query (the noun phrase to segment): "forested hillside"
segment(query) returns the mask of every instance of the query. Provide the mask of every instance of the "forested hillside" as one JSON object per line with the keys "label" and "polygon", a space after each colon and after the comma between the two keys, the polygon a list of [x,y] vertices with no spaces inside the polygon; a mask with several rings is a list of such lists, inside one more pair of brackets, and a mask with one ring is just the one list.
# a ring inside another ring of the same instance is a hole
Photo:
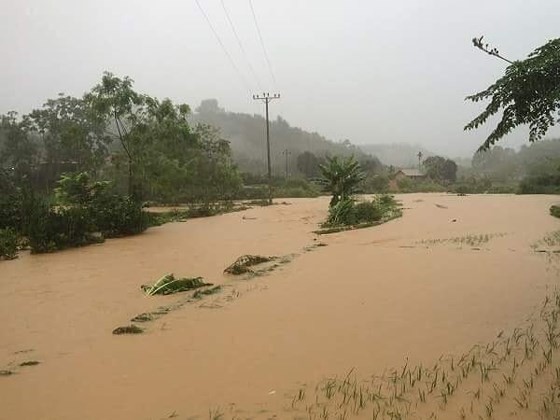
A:
{"label": "forested hillside", "polygon": [[[213,99],[203,100],[196,110],[193,118],[198,122],[206,123],[219,129],[222,137],[230,142],[234,160],[238,165],[241,171],[262,174],[266,173],[266,158],[265,123],[264,116],[230,112],[220,108],[217,100]],[[279,116],[276,120],[271,121],[270,126],[271,148],[271,158],[274,175],[284,175],[286,170],[286,153],[288,158],[288,169],[290,173],[297,173],[297,158],[304,152],[310,152],[319,158],[323,158],[327,155],[337,155],[348,156],[354,154],[359,160],[363,160],[367,157],[359,148],[346,141],[337,143],[329,140],[317,133],[311,133],[297,127],[290,126],[288,122]]]}

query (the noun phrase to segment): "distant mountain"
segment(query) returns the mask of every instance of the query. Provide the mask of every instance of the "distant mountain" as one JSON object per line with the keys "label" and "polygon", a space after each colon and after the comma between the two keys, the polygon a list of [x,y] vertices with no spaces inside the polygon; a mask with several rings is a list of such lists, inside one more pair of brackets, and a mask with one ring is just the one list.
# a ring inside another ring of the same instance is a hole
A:
{"label": "distant mountain", "polygon": [[[217,99],[209,99],[201,102],[193,117],[195,121],[209,124],[219,129],[222,137],[230,142],[234,160],[242,171],[262,174],[266,173],[266,161],[265,120],[262,116],[239,113],[229,112],[219,107]],[[270,122],[271,152],[271,158],[273,174],[284,174],[286,165],[286,149],[287,152],[289,171],[294,174],[298,155],[306,151],[310,152],[319,157],[323,157],[327,155],[354,155],[360,160],[368,157],[365,153],[347,140],[343,142],[333,142],[315,132],[308,132],[300,128],[290,126],[288,122],[279,116],[277,119]]]}
{"label": "distant mountain", "polygon": [[361,145],[357,146],[364,152],[377,157],[384,165],[402,168],[412,168],[418,166],[418,153],[422,151],[422,159],[435,155],[435,154],[419,145],[414,145],[406,143],[399,143],[395,144],[373,144]]}

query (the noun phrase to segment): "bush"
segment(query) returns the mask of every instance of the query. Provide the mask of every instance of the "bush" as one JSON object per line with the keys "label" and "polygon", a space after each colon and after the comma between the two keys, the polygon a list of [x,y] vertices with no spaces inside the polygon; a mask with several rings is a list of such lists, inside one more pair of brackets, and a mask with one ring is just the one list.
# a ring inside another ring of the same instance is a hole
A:
{"label": "bush", "polygon": [[142,205],[131,197],[107,194],[102,194],[89,204],[86,210],[92,220],[93,226],[93,231],[99,232],[105,237],[109,238],[137,234],[146,230],[149,225],[149,217],[142,209]]}
{"label": "bush", "polygon": [[389,206],[383,206],[377,198],[371,202],[362,202],[356,203],[351,199],[340,200],[336,205],[331,206],[329,210],[329,215],[325,226],[348,226],[371,223],[379,221],[382,219]]}
{"label": "bush", "polygon": [[17,258],[17,252],[18,236],[16,231],[12,228],[8,228],[4,229],[0,229],[0,259],[3,258],[8,260]]}
{"label": "bush", "polygon": [[374,202],[361,202],[354,205],[354,213],[355,223],[369,223],[381,220],[383,214],[382,207],[378,205]]}
{"label": "bush", "polygon": [[554,205],[550,207],[550,215],[554,216],[555,217],[560,218],[560,206]]}
{"label": "bush", "polygon": [[381,193],[385,192],[389,190],[389,185],[390,181],[388,176],[383,175],[368,175],[362,185],[362,189],[364,193],[368,194],[375,193]]}
{"label": "bush", "polygon": [[80,207],[55,209],[43,203],[36,206],[32,211],[30,218],[28,229],[28,240],[32,253],[41,253],[50,252],[67,248],[86,245],[92,243],[99,242],[103,238],[96,238],[92,233],[93,229],[88,212]]}
{"label": "bush", "polygon": [[519,188],[519,194],[560,194],[560,174],[549,174],[547,175],[542,175],[527,177],[520,183]]}

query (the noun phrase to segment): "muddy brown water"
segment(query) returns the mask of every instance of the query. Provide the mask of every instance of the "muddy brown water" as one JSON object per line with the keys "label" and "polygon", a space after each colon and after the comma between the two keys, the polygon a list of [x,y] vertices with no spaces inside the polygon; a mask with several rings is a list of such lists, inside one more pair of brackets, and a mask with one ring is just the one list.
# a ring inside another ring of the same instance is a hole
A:
{"label": "muddy brown water", "polygon": [[[466,352],[473,344],[491,341],[500,331],[512,329],[530,316],[557,282],[557,274],[531,246],[548,233],[560,228],[560,221],[548,215],[548,208],[558,200],[552,196],[479,195],[462,197],[440,194],[414,194],[397,196],[405,208],[403,217],[378,227],[321,236],[312,233],[325,217],[328,198],[286,200],[290,203],[161,226],[134,237],[110,240],[102,244],[45,255],[22,255],[16,261],[0,261],[0,370],[13,370],[15,374],[0,378],[0,419],[121,419],[208,418],[212,412],[225,412],[231,418],[295,418],[286,407],[295,391],[331,375],[343,375],[351,369],[367,374],[402,365],[404,361],[429,363],[443,354]],[[224,292],[193,303],[180,296],[144,297],[139,287],[171,272],[181,276],[203,276],[207,281],[224,285]],[[242,254],[290,256],[290,261],[264,276],[237,280],[221,272]],[[178,303],[178,308],[143,326],[147,330],[138,336],[113,336],[111,331],[138,314]],[[438,241],[470,235],[489,235],[487,242],[472,245],[459,241]],[[19,367],[20,363],[31,360],[41,361],[38,366]],[[326,247],[312,247],[321,241]]]}

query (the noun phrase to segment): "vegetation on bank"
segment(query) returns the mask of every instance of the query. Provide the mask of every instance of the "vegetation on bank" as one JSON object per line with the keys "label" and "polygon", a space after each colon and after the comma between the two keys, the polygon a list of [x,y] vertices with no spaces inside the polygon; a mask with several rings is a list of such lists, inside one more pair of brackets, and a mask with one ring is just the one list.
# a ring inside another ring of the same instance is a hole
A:
{"label": "vegetation on bank", "polygon": [[398,204],[391,195],[378,195],[371,201],[356,201],[354,195],[365,178],[359,164],[353,157],[342,159],[336,158],[328,158],[326,165],[321,165],[325,189],[332,194],[327,220],[322,224],[321,229],[316,232],[320,234],[331,233],[351,229],[367,227],[390,220],[401,215],[401,211]]}

